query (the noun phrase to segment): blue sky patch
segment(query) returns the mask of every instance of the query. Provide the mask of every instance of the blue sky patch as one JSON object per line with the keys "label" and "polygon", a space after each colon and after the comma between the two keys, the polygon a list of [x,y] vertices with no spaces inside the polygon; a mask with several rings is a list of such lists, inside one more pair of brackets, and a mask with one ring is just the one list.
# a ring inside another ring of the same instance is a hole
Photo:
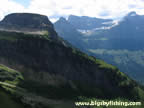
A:
{"label": "blue sky patch", "polygon": [[28,7],[30,4],[31,0],[13,0],[13,1],[18,3],[24,6],[24,7]]}

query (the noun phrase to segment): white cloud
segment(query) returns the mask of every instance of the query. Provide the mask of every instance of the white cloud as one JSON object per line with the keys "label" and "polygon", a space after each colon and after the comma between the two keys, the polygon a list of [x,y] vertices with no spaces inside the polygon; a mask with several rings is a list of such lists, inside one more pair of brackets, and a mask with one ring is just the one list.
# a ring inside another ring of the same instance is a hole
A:
{"label": "white cloud", "polygon": [[[144,0],[70,0],[72,1],[68,0],[32,0],[30,5],[28,9],[31,12],[44,14],[49,16],[53,16],[57,15],[62,16],[67,16],[71,14],[77,15],[80,16],[89,16],[93,17],[110,18],[116,18],[121,17],[125,15],[129,12],[131,11],[135,11],[140,14],[144,14]],[[54,18],[53,19],[54,21]]]}
{"label": "white cloud", "polygon": [[1,0],[0,3],[0,19],[1,19],[7,14],[17,12],[23,12],[24,11],[24,7],[21,5],[11,0]]}
{"label": "white cloud", "polygon": [[[25,8],[21,5],[11,0],[1,0],[0,7],[0,18],[5,14],[15,12],[27,12],[38,13],[46,15],[50,17],[53,21],[57,19],[59,15],[60,16],[65,16],[65,17],[71,14],[81,16],[87,16],[105,18],[118,18],[122,17],[131,11],[135,11],[139,14],[144,14],[144,0],[32,0],[30,1],[30,5],[26,8]],[[55,16],[57,17],[54,17]]]}

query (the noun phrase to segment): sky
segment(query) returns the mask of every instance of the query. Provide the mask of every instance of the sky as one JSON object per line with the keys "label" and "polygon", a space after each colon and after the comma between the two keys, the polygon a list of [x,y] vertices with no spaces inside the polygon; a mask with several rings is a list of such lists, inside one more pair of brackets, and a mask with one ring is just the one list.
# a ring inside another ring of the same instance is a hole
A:
{"label": "sky", "polygon": [[12,13],[21,12],[36,13],[48,16],[49,18],[52,22],[56,21],[59,17],[66,17],[66,19],[69,15],[86,16],[101,18],[105,18],[119,19],[126,15],[127,14],[132,11],[136,11],[138,13],[136,14],[144,15],[144,0],[0,0],[0,20],[2,20],[3,19],[5,15]]}

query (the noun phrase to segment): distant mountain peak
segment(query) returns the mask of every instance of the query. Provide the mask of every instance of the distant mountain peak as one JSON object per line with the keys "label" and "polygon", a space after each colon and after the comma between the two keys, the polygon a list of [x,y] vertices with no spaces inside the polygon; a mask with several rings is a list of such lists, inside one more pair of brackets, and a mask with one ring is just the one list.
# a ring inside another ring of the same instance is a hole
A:
{"label": "distant mountain peak", "polygon": [[66,18],[62,17],[60,17],[59,21],[67,22]]}
{"label": "distant mountain peak", "polygon": [[126,16],[137,16],[137,13],[134,11],[133,11],[127,14],[129,15]]}
{"label": "distant mountain peak", "polygon": [[104,24],[105,22],[105,26],[109,26],[110,25],[106,25],[106,22],[114,21],[111,19],[104,19],[92,17],[86,16],[79,16],[71,15],[69,16],[67,21],[77,29],[88,30],[94,29],[97,28],[103,27],[104,26],[103,22]]}

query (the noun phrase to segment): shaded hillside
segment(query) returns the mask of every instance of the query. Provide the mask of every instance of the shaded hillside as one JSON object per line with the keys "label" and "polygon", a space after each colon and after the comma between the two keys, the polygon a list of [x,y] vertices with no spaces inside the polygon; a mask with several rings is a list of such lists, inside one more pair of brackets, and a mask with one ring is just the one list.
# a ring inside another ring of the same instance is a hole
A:
{"label": "shaded hillside", "polygon": [[[122,73],[116,68],[92,57],[87,56],[87,55],[69,47],[66,47],[52,40],[50,40],[46,37],[42,36],[24,35],[20,33],[5,33],[4,37],[8,37],[0,40],[0,51],[2,52],[0,55],[0,63],[4,64],[19,71],[23,73],[24,80],[22,80],[18,83],[19,87],[26,89],[28,92],[36,94],[42,96],[46,98],[55,99],[75,99],[79,96],[93,97],[107,99],[112,99],[120,97],[130,99],[138,100],[143,98],[143,91],[139,87],[139,86],[136,82],[132,80]],[[9,34],[12,39],[13,36],[13,40],[8,39]],[[5,81],[4,79],[0,81]]]}
{"label": "shaded hillside", "polygon": [[[65,46],[52,40],[49,40],[47,37],[43,36],[24,35],[20,33],[6,33],[2,36],[8,37],[0,40],[0,52],[1,50],[0,59],[0,63],[20,71],[23,75],[25,79],[20,87],[26,88],[31,92],[33,92],[48,98],[57,99],[61,99],[68,98],[70,99],[75,98],[78,96],[94,97],[106,99],[111,99],[119,97],[124,97],[128,99],[139,99],[141,100],[143,92],[135,81],[132,80],[122,73],[116,68],[92,57],[87,56],[87,55],[69,47],[65,47]],[[142,92],[139,94],[133,92],[135,92]],[[10,38],[14,39],[8,39],[10,34]]]}
{"label": "shaded hillside", "polygon": [[[72,108],[74,107],[74,101],[78,100],[78,97],[81,96],[90,98],[94,97],[98,99],[111,99],[124,98],[130,100],[135,100],[144,101],[144,94],[143,87],[123,73],[121,72],[115,67],[100,60],[90,56],[64,44],[62,40],[52,39],[53,36],[48,29],[47,34],[41,35],[35,35],[20,33],[0,31],[0,64],[4,64],[0,68],[2,73],[0,74],[1,86],[3,86],[4,90],[10,93],[22,102],[24,105],[33,106],[33,108],[46,108],[51,106],[53,108],[58,108],[59,106],[63,108],[71,107]],[[54,34],[56,34],[54,30]],[[8,66],[9,68],[5,67]]]}
{"label": "shaded hillside", "polygon": [[83,37],[81,33],[78,32],[76,28],[71,25],[66,19],[61,17],[54,25],[54,29],[55,27],[57,34],[58,32],[60,36],[64,39],[68,41],[74,46],[81,49],[82,50],[84,45],[85,44],[81,42],[83,41],[81,41]]}
{"label": "shaded hillside", "polygon": [[11,95],[6,92],[5,93],[3,89],[2,91],[0,87],[0,107],[5,108],[24,108],[24,105],[20,104],[20,102],[16,102],[12,97]]}
{"label": "shaded hillside", "polygon": [[[97,57],[104,60],[105,61],[116,66],[122,71],[127,74],[131,77],[138,81],[143,83],[144,81],[144,76],[143,78],[144,73],[143,71],[144,67],[143,50],[144,50],[143,45],[144,47],[144,40],[143,36],[144,32],[144,28],[143,24],[144,20],[144,16],[136,14],[136,12],[131,12],[123,18],[124,19],[118,22],[115,22],[111,25],[102,25],[105,27],[101,28],[97,28],[93,27],[87,31],[88,23],[94,21],[93,25],[97,26],[100,22],[96,23],[98,22],[92,19],[94,18],[85,17],[85,20],[85,22],[80,24],[77,22],[81,22],[83,21],[82,17],[76,17],[72,18],[73,22],[71,24],[69,20],[65,20],[73,26],[73,30],[74,29],[81,35],[74,34],[72,34],[77,36],[78,37],[73,39],[67,38],[68,36],[75,37],[71,35],[72,30],[69,26],[69,31],[66,36],[65,26],[61,21],[61,27],[57,26],[60,22],[60,20],[58,21],[54,24],[56,29],[56,30],[61,37],[63,36],[63,38],[68,40],[71,43],[77,47],[81,46],[82,45],[81,49],[90,55]],[[85,27],[80,29],[82,30],[77,30],[79,28],[79,24]],[[80,38],[78,42],[77,43],[76,38]],[[89,22],[86,21],[87,20],[89,20]]]}
{"label": "shaded hillside", "polygon": [[12,95],[16,90],[16,85],[18,85],[20,81],[24,80],[23,79],[22,74],[17,71],[9,68],[1,64],[0,65],[0,107],[5,108],[25,108],[27,106],[27,108],[31,108],[29,107],[26,105],[25,105],[17,98],[16,97],[18,96]]}
{"label": "shaded hillside", "polygon": [[[132,94],[127,94],[126,90],[129,90],[129,87],[124,89],[123,86],[120,90],[120,86],[119,84],[124,81],[124,82],[131,83],[129,84],[133,87],[131,89],[136,86],[134,82],[132,81],[126,76],[125,75],[123,79],[123,74],[116,68],[101,61],[95,59],[95,58],[87,56],[87,55],[81,52],[69,47],[66,47],[60,43],[51,40],[45,36],[24,35],[20,33],[21,34],[13,33],[6,33],[5,31],[5,36],[3,32],[2,32],[0,43],[0,63],[7,65],[22,72],[23,72],[24,78],[28,80],[37,81],[41,83],[53,85],[53,86],[66,84],[70,82],[74,83],[75,87],[78,87],[77,83],[84,86],[92,86],[94,90],[95,88],[99,89],[102,93],[101,95],[96,93],[95,90],[85,91],[86,92],[91,94],[91,96],[95,96],[99,95],[99,96],[104,98],[107,93],[112,95],[107,95],[109,98],[123,95],[123,96],[127,97],[134,95]],[[105,88],[110,88],[108,89],[105,92]],[[8,37],[6,38],[1,39],[3,38],[2,37]],[[115,95],[114,92],[114,88],[115,90]],[[107,76],[110,75],[109,77]],[[75,84],[76,81],[76,86]]]}

